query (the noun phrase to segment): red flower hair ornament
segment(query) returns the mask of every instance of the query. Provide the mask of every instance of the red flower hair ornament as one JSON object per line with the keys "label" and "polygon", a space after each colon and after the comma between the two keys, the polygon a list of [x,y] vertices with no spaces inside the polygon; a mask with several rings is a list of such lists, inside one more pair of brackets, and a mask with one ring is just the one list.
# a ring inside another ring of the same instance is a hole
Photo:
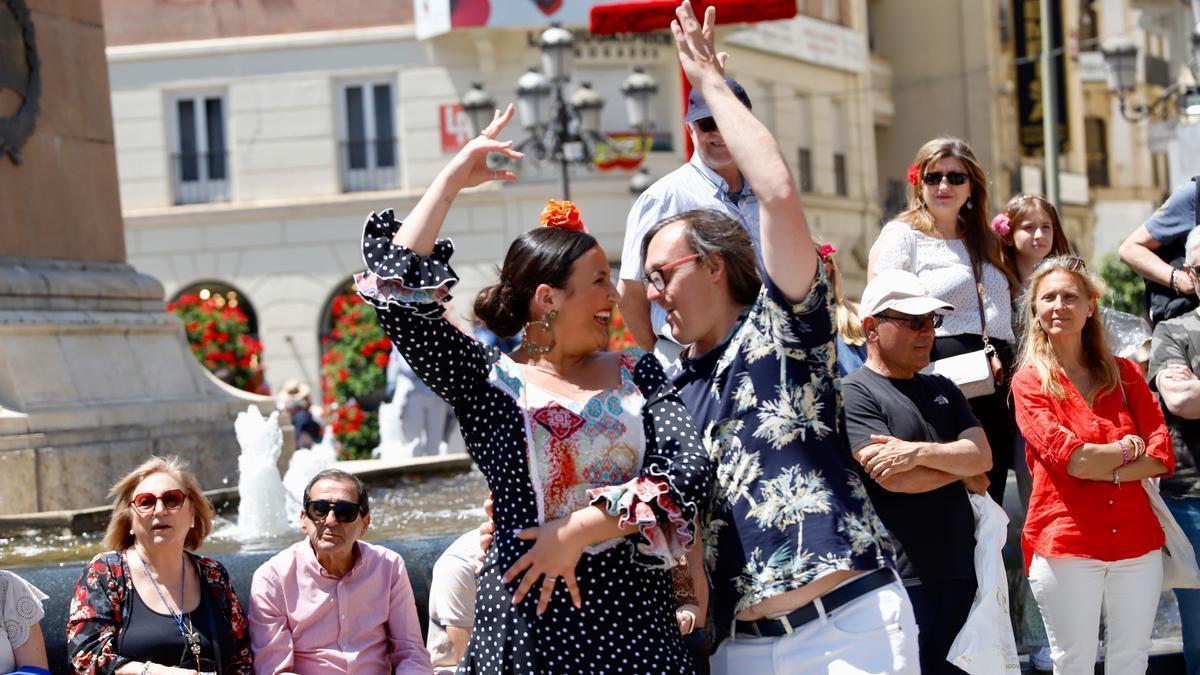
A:
{"label": "red flower hair ornament", "polygon": [[586,233],[587,231],[577,206],[566,200],[549,200],[541,213],[539,218],[542,226],[555,227]]}
{"label": "red flower hair ornament", "polygon": [[921,169],[919,165],[914,163],[909,166],[907,172],[907,179],[910,185],[916,187],[920,181],[921,175]]}
{"label": "red flower hair ornament", "polygon": [[831,256],[838,251],[836,245],[829,243],[823,245],[817,250],[822,261],[826,261]]}

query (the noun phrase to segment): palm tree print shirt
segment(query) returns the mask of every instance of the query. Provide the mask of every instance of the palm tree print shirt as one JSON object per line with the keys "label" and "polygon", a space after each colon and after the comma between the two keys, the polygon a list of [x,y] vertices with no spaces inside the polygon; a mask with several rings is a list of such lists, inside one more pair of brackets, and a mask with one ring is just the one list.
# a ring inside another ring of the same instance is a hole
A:
{"label": "palm tree print shirt", "polygon": [[682,358],[674,381],[697,427],[715,473],[703,523],[706,562],[713,588],[711,598],[718,641],[726,637],[736,613],[767,599],[801,587],[835,570],[867,570],[895,566],[891,543],[849,458],[836,361],[834,309],[827,279],[822,273],[802,303],[792,304],[768,277],[755,303],[747,309],[724,343],[697,359]]}

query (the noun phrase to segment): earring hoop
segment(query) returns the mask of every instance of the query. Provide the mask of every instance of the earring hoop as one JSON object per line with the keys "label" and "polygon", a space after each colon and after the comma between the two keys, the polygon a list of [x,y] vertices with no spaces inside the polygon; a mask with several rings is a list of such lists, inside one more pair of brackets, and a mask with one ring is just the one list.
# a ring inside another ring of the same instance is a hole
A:
{"label": "earring hoop", "polygon": [[[550,310],[539,320],[532,320],[523,327],[521,332],[522,348],[531,354],[539,355],[549,353],[553,348],[554,344],[552,327],[551,322],[557,318],[558,314],[556,310]],[[545,345],[537,343],[530,338],[529,333],[529,328],[531,325],[536,326],[546,333],[550,334],[551,339],[551,343]]]}

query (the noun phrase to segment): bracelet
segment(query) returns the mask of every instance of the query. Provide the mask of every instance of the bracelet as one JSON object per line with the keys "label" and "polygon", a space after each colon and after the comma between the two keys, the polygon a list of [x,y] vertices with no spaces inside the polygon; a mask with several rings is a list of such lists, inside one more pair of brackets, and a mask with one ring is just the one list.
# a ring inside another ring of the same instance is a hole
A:
{"label": "bracelet", "polygon": [[1134,436],[1135,453],[1134,458],[1135,460],[1146,454],[1146,445],[1144,440],[1138,436]]}
{"label": "bracelet", "polygon": [[1119,488],[1121,484],[1119,473],[1119,468],[1113,471],[1113,482],[1115,486]]}
{"label": "bracelet", "polygon": [[[1122,465],[1126,465],[1130,462],[1129,451],[1123,439],[1118,439],[1116,442],[1122,453],[1123,459]],[[1136,444],[1135,446],[1135,457],[1136,455]]]}
{"label": "bracelet", "polygon": [[1179,292],[1176,283],[1176,274],[1178,270],[1172,267],[1169,281],[1169,286],[1171,291],[1178,294]]}

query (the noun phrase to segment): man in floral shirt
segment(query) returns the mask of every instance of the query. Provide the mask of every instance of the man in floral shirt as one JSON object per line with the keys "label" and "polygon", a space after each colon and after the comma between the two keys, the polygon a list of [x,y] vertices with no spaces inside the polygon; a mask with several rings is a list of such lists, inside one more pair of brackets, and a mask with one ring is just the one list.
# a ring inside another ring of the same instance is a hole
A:
{"label": "man in floral shirt", "polygon": [[716,54],[711,40],[715,11],[709,8],[702,27],[684,1],[672,26],[684,72],[710,105],[717,127],[740,130],[723,139],[740,170],[755,189],[760,203],[762,255],[766,274],[760,286],[751,239],[740,225],[724,215],[702,210],[690,211],[655,225],[642,244],[648,296],[665,310],[673,335],[689,346],[679,361],[675,383],[704,441],[714,468],[712,496],[705,506],[703,529],[717,641],[724,639],[711,661],[714,673],[826,672],[833,663],[867,672],[918,673],[916,627],[908,597],[898,581],[888,537],[849,458],[842,420],[834,341],[833,304],[792,176],[773,136],[733,95],[723,77],[724,56]]}

